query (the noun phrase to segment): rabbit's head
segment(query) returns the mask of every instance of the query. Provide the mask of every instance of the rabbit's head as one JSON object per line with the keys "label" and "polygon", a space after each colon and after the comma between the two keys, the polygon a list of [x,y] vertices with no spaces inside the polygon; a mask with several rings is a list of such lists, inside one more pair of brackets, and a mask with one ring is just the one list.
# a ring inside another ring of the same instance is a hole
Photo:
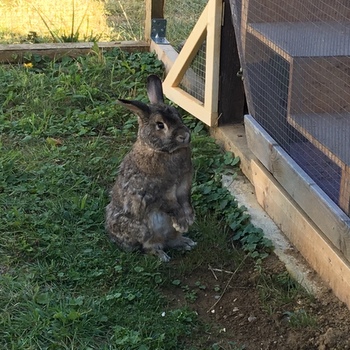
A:
{"label": "rabbit's head", "polygon": [[151,103],[148,105],[140,101],[118,99],[119,103],[135,113],[138,117],[139,128],[138,133],[138,139],[156,151],[172,153],[180,148],[189,147],[190,139],[190,131],[183,123],[182,119],[177,109],[164,103],[164,99],[161,80],[155,75],[150,75],[147,80],[147,93]]}

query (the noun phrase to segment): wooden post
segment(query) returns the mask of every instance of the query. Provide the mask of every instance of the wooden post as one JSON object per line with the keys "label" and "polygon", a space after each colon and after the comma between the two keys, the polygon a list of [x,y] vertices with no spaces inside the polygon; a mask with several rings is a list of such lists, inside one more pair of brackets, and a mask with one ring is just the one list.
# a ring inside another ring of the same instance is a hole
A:
{"label": "wooden post", "polygon": [[245,96],[243,84],[241,77],[237,75],[241,67],[233,23],[231,14],[230,1],[224,0],[224,22],[221,31],[220,73],[220,85],[219,89],[220,93],[219,100],[219,126],[243,122],[244,112],[246,112],[245,107]]}
{"label": "wooden post", "polygon": [[166,0],[145,0],[146,11],[145,26],[144,39],[149,42],[150,42],[151,38],[151,31],[152,19],[155,18],[164,18],[164,1]]}
{"label": "wooden post", "polygon": [[342,171],[341,179],[340,192],[339,201],[339,205],[343,210],[346,214],[350,216],[350,166],[346,165],[344,165]]}

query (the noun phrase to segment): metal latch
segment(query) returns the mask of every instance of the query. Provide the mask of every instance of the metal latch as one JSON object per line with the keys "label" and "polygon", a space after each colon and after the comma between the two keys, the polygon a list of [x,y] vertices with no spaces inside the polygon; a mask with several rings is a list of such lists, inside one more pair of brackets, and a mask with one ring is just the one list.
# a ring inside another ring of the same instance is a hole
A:
{"label": "metal latch", "polygon": [[166,29],[167,19],[156,18],[152,19],[151,26],[151,38],[155,43],[160,44],[169,44],[169,42],[166,38]]}

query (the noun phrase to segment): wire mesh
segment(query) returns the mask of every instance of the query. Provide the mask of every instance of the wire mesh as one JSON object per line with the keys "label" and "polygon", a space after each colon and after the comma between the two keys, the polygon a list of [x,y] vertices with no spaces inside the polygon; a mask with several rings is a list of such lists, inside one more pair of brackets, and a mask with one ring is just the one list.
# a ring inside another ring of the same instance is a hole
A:
{"label": "wire mesh", "polygon": [[344,0],[230,0],[235,20],[236,34],[240,39],[240,47],[249,112],[325,192],[336,203],[349,215],[350,211],[350,174],[349,170],[350,162],[350,2]]}
{"label": "wire mesh", "polygon": [[[164,10],[167,21],[167,38],[174,47],[180,52],[206,5],[209,0],[196,0],[189,2],[190,1],[183,2],[181,7],[177,2],[166,1]],[[179,87],[204,104],[205,84],[206,58],[206,42],[204,41],[195,55],[180,84]]]}
{"label": "wire mesh", "polygon": [[170,42],[176,49],[180,45],[185,41],[191,32],[199,17],[206,5],[209,0],[194,0],[190,1],[176,0],[177,1],[166,0],[164,8],[164,16],[167,20],[167,38]]}
{"label": "wire mesh", "polygon": [[189,68],[186,72],[179,86],[185,91],[198,100],[204,103],[205,86],[206,66],[206,42],[204,41],[199,50],[196,54]]}

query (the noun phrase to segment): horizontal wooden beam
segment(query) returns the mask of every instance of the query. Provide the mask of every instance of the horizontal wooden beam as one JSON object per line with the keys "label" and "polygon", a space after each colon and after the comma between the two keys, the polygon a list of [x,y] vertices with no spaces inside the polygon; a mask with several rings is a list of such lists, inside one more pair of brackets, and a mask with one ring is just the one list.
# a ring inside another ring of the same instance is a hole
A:
{"label": "horizontal wooden beam", "polygon": [[350,261],[350,219],[320,188],[305,172],[267,133],[251,116],[245,116],[245,127],[248,146],[254,154],[272,175],[299,205],[302,209],[335,246],[339,249],[348,261]]}
{"label": "horizontal wooden beam", "polygon": [[[75,57],[89,53],[93,47],[94,43],[90,42],[81,42],[77,43],[56,43],[34,44],[22,44],[0,45],[0,63],[22,63],[25,59],[25,55],[32,54],[36,54],[49,57],[50,58],[59,58],[66,56]],[[118,48],[130,52],[141,52],[149,51],[149,43],[142,41],[116,41],[112,42],[104,42],[96,43],[101,50],[106,51]]]}
{"label": "horizontal wooden beam", "polygon": [[299,251],[312,267],[333,291],[336,296],[350,308],[350,267],[348,262],[344,259],[341,254],[315,225],[301,209],[297,203],[287,194],[260,162],[253,160],[251,166],[256,195],[258,202],[277,225]]}

